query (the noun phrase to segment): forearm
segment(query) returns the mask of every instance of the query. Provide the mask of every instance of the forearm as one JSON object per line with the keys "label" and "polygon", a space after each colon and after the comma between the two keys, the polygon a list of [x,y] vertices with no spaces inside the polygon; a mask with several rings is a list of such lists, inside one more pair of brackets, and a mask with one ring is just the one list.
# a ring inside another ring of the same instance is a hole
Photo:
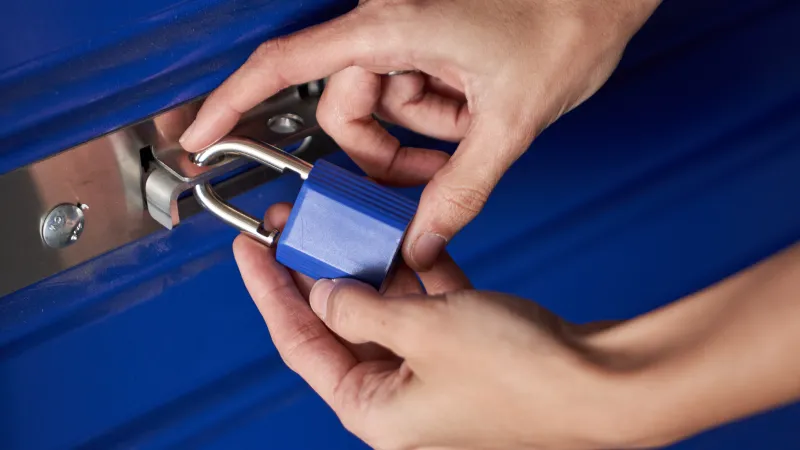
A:
{"label": "forearm", "polygon": [[720,424],[795,401],[800,398],[800,243],[789,249],[708,289],[653,312],[591,337],[589,343],[610,367],[619,383],[619,406],[623,417],[629,418],[631,445],[659,445],[674,441]]}

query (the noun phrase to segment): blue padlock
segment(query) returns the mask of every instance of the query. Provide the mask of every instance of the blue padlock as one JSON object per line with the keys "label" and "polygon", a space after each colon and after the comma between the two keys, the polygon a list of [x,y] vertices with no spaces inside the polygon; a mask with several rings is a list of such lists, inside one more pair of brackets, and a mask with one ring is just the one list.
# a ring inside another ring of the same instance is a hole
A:
{"label": "blue padlock", "polygon": [[279,262],[289,268],[315,279],[354,278],[382,291],[396,264],[406,231],[416,211],[417,205],[410,200],[380,185],[325,161],[312,165],[271,145],[240,138],[227,138],[195,155],[195,163],[203,165],[227,155],[236,155],[254,160],[282,172],[287,170],[297,173],[304,181],[283,231],[265,229],[262,222],[222,201],[209,184],[200,184],[194,188],[195,197],[204,208],[252,238],[269,247],[275,246],[277,241],[276,257]]}

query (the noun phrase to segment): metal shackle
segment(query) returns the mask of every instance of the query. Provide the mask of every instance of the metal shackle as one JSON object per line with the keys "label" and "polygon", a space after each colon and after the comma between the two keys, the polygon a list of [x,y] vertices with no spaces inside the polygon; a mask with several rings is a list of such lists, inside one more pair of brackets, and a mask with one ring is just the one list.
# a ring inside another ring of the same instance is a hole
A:
{"label": "metal shackle", "polygon": [[[207,165],[223,157],[232,155],[247,158],[273,168],[282,173],[287,170],[297,173],[303,180],[307,179],[313,166],[307,162],[300,159],[274,146],[244,138],[228,137],[196,154],[194,158],[195,164],[202,166]],[[228,224],[257,241],[269,247],[275,244],[280,233],[277,229],[265,230],[263,222],[231,205],[221,199],[208,182],[195,186],[193,190],[195,198],[202,207]]]}

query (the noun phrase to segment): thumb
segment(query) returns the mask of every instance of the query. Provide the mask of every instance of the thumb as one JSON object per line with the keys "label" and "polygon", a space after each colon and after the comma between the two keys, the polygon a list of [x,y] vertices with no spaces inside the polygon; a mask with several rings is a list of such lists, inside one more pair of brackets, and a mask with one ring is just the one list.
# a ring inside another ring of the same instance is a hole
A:
{"label": "thumb", "polygon": [[436,173],[423,191],[417,213],[409,229],[404,246],[405,261],[416,271],[428,271],[451,238],[479,214],[501,177],[531,143],[534,133],[532,126],[524,126],[524,121],[510,117],[506,120],[497,116],[488,120],[485,115],[475,116],[472,127],[448,163]]}
{"label": "thumb", "polygon": [[328,280],[318,280],[312,289],[309,298],[311,308],[330,330],[342,338],[353,344],[375,343],[401,356],[410,350],[409,346],[419,340],[417,334],[419,330],[417,316],[421,316],[419,304],[423,301],[413,296],[389,299],[383,297],[373,288],[357,281],[348,279]]}

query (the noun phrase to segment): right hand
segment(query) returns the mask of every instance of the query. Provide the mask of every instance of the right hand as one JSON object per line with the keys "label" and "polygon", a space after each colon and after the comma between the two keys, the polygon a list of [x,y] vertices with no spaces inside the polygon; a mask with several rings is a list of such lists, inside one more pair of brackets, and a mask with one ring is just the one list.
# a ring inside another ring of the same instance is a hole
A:
{"label": "right hand", "polygon": [[[329,404],[346,427],[372,447],[382,449],[573,449],[622,448],[637,431],[625,415],[625,387],[599,361],[607,362],[600,349],[588,350],[588,336],[597,331],[568,323],[534,303],[508,295],[475,291],[461,269],[443,252],[428,272],[417,274],[401,264],[383,296],[367,285],[346,279],[313,281],[278,264],[273,251],[243,235],[234,242],[234,253],[245,284],[267,324],[275,346],[288,366],[299,374]],[[280,204],[269,208],[264,222],[281,230],[289,215],[290,205]]]}
{"label": "right hand", "polygon": [[[502,175],[543,129],[596,92],[611,74],[629,40],[659,4],[659,0],[365,0],[355,10],[332,21],[261,45],[245,64],[208,98],[181,142],[187,151],[198,151],[227,134],[245,112],[285,87],[331,76],[317,114],[321,125],[371,177],[388,183],[415,184],[428,182],[403,249],[406,262],[419,272],[430,268],[449,239],[477,215]],[[373,113],[425,135],[461,143],[453,157],[429,150],[404,147],[374,120]],[[422,74],[382,76],[395,70],[419,70]]]}

